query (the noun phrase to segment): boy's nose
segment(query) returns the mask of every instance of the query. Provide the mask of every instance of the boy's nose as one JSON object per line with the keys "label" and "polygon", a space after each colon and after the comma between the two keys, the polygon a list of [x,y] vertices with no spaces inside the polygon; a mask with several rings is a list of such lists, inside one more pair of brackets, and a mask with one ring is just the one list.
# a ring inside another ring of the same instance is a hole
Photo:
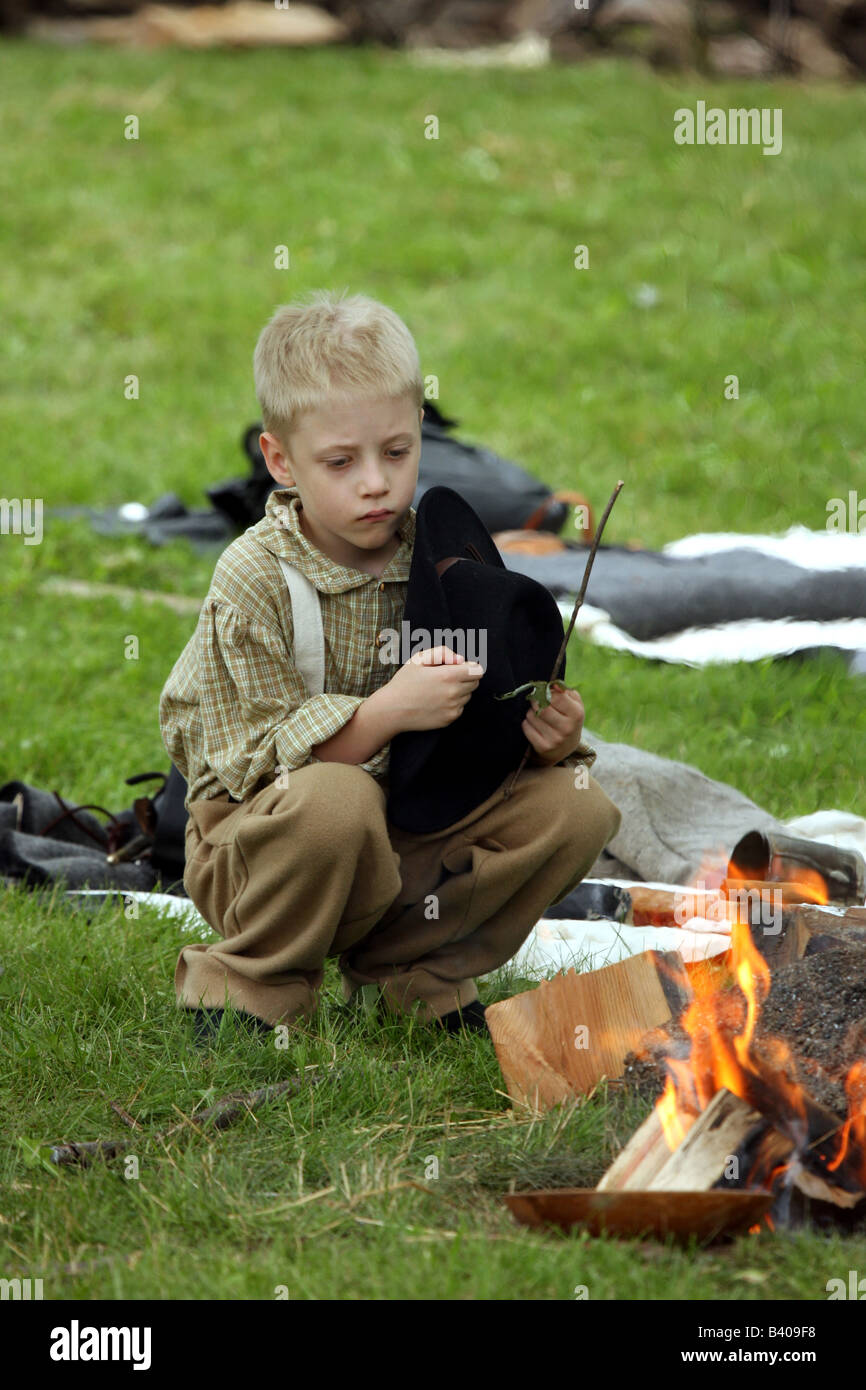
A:
{"label": "boy's nose", "polygon": [[386,477],[381,467],[377,464],[372,464],[363,471],[362,478],[362,489],[366,495],[376,495],[387,492],[389,485]]}

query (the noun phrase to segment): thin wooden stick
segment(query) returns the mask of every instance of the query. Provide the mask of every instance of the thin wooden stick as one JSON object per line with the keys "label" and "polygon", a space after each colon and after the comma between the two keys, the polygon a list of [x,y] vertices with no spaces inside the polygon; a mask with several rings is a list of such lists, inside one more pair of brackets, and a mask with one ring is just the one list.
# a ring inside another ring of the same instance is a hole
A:
{"label": "thin wooden stick", "polygon": [[[555,680],[563,660],[576,620],[579,610],[583,603],[591,571],[603,531],[613,506],[624,484],[624,480],[619,480],[609,499],[594,537],[586,565],[582,582],[574,607],[569,624],[566,630],[548,683]],[[522,759],[511,780],[506,787],[504,794],[506,798],[510,797],[518,779],[532,751],[532,746],[528,741]]]}
{"label": "thin wooden stick", "polygon": [[117,1102],[112,1099],[109,1103],[112,1109],[129,1128],[135,1130],[139,1130],[142,1126]]}
{"label": "thin wooden stick", "polygon": [[[144,1140],[165,1140],[189,1126],[197,1128],[205,1123],[220,1131],[228,1128],[253,1109],[281,1095],[299,1093],[307,1083],[313,1087],[330,1075],[333,1080],[348,1072],[348,1066],[337,1067],[331,1064],[324,1067],[311,1067],[299,1076],[263,1087],[249,1093],[235,1092],[227,1094],[210,1107],[190,1116],[184,1115],[180,1121],[167,1128],[148,1135],[139,1130],[134,1138],[63,1143],[52,1146],[49,1158],[54,1164],[87,1166],[93,1158],[111,1159]],[[400,1061],[387,1064],[388,1071],[398,1071],[404,1064]]]}
{"label": "thin wooden stick", "polygon": [[[332,1067],[314,1069],[312,1076],[307,1074],[261,1088],[250,1093],[230,1094],[220,1099],[212,1106],[148,1137],[159,1141],[171,1137],[192,1122],[197,1126],[204,1123],[212,1123],[217,1130],[223,1130],[231,1126],[252,1109],[280,1095],[300,1091],[305,1082],[315,1086],[327,1075],[335,1076],[340,1073]],[[135,1143],[140,1143],[144,1136],[139,1133],[136,1139],[104,1140],[65,1143],[52,1146],[49,1160],[57,1165],[79,1164],[86,1167],[93,1157],[114,1158]]]}

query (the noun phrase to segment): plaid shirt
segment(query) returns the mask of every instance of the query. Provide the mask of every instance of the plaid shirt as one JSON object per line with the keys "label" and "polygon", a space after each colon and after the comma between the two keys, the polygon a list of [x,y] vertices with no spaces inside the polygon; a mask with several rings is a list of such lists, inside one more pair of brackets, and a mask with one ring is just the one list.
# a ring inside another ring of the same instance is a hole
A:
{"label": "plaid shirt", "polygon": [[[278,766],[290,771],[313,761],[312,748],[340,731],[367,697],[393,677],[394,667],[379,660],[378,634],[384,628],[401,629],[415,530],[415,511],[411,507],[398,532],[401,544],[379,578],[333,562],[309,541],[299,526],[297,488],[277,488],[268,496],[265,517],[230,544],[219,558],[194,633],[175,664],[162,691],[159,706],[160,731],[166,750],[189,784],[185,803],[228,793],[239,802],[273,781]],[[325,693],[310,697],[293,662],[293,626],[290,599],[278,557],[288,560],[312,582],[319,594],[326,649]],[[387,779],[389,744],[361,766],[379,780]]]}
{"label": "plaid shirt", "polygon": [[[401,630],[417,515],[411,507],[398,532],[401,544],[379,578],[335,563],[305,537],[298,519],[299,496],[295,487],[274,489],[267,499],[265,517],[226,547],[218,561],[193,634],[173,667],[159,699],[159,723],[165,749],[188,783],[185,807],[195,800],[229,794],[237,801],[245,800],[274,780],[278,766],[291,771],[316,760],[311,749],[335,735],[348,723],[361,703],[394,676],[394,667],[379,660],[378,634],[385,628]],[[308,698],[303,679],[294,664],[291,601],[278,557],[284,558],[304,573],[318,591],[325,641],[325,693]],[[359,766],[386,784],[390,744]],[[596,753],[582,744],[563,765],[594,764]]]}

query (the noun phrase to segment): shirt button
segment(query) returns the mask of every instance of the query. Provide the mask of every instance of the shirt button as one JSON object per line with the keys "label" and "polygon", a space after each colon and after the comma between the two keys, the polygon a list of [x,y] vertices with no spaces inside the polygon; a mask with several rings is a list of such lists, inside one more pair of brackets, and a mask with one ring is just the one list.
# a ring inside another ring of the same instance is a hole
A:
{"label": "shirt button", "polygon": [[380,592],[385,590],[385,585],[384,581],[383,581],[379,583],[378,588]]}

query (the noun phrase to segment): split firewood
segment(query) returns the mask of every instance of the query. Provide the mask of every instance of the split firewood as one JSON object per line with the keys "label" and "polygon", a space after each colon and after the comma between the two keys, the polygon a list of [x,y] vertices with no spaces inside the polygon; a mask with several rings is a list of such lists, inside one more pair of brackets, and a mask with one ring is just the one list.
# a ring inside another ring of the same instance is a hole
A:
{"label": "split firewood", "polygon": [[638,926],[682,926],[687,917],[696,916],[721,923],[725,928],[739,917],[746,920],[758,919],[791,904],[801,904],[803,895],[797,885],[745,880],[727,879],[715,889],[645,887],[639,884],[629,885],[628,891],[632,901],[632,922]]}
{"label": "split firewood", "polygon": [[[747,1110],[753,1115],[755,1128],[731,1154],[738,1157],[740,1184],[750,1171],[769,1173],[786,1165],[791,1154],[797,1153],[791,1181],[804,1193],[840,1207],[850,1206],[853,1193],[857,1202],[863,1195],[863,1175],[866,1156],[856,1135],[849,1134],[843,1159],[838,1161],[846,1122],[833,1111],[818,1102],[787,1068],[783,1055],[771,1047],[772,1039],[758,1039],[752,1057],[754,1068],[741,1073],[745,1096],[728,1103],[745,1124]],[[665,1139],[659,1109],[655,1108],[598,1184],[603,1189],[654,1188],[671,1148]],[[677,1113],[680,1136],[693,1143],[690,1130],[698,1112],[685,1111],[681,1100]],[[705,1117],[722,1093],[718,1091],[712,1102],[697,1118],[707,1124]],[[654,1033],[655,1046],[663,1046],[663,1029]],[[806,1173],[801,1184],[795,1174]],[[812,1179],[818,1192],[807,1187]]]}
{"label": "split firewood", "polygon": [[772,969],[788,964],[803,957],[810,939],[810,933],[802,918],[798,914],[799,909],[793,908],[777,912],[775,908],[771,913],[754,913],[750,919],[750,930],[753,942]]}
{"label": "split firewood", "polygon": [[853,1209],[863,1198],[865,1194],[861,1191],[850,1191],[835,1184],[811,1170],[800,1167],[794,1176],[793,1184],[802,1195],[810,1199],[844,1209]]}
{"label": "split firewood", "polygon": [[670,1155],[670,1147],[665,1137],[659,1110],[656,1105],[643,1123],[636,1131],[597,1184],[598,1191],[648,1190]]}
{"label": "split firewood", "polygon": [[[796,907],[806,913],[812,909],[811,903],[804,902],[804,887],[796,882],[774,882],[770,880],[727,878],[715,889],[697,889],[685,885],[680,888],[657,888],[630,883],[628,890],[632,903],[631,913],[627,920],[637,926],[682,926],[687,916],[705,917],[726,924],[740,918],[753,924],[777,916],[780,911],[793,912]],[[827,925],[847,918],[831,911],[827,915]],[[848,913],[862,913],[862,924],[866,927],[866,909],[849,908]],[[800,939],[800,930],[798,926],[796,938]],[[828,909],[815,908],[819,913]],[[855,925],[856,916],[850,922]]]}
{"label": "split firewood", "polygon": [[829,906],[805,905],[790,910],[796,920],[798,929],[806,938],[805,954],[810,955],[847,946],[866,946],[866,907],[850,907],[843,910]]}
{"label": "split firewood", "polygon": [[764,1115],[725,1089],[720,1089],[704,1111],[687,1123],[685,1135],[672,1151],[665,1135],[659,1110],[655,1109],[625,1147],[598,1184],[598,1190],[617,1191],[627,1190],[701,1192],[730,1183],[733,1190],[743,1185],[754,1162],[753,1153],[760,1146],[762,1165],[768,1174],[787,1160],[794,1148],[793,1140],[775,1131]]}
{"label": "split firewood", "polygon": [[722,1088],[698,1116],[678,1114],[679,1130],[666,1138],[660,1109],[656,1106],[603,1176],[596,1189],[599,1194],[644,1196],[647,1219],[654,1213],[652,1197],[660,1192],[684,1197],[699,1193],[720,1192],[731,1195],[759,1191],[773,1194],[773,1212],[787,1218],[792,1210],[808,1217],[814,1203],[825,1216],[835,1210],[842,1221],[866,1196],[850,1165],[833,1172],[821,1162],[820,1145],[811,1144],[800,1150],[801,1139],[774,1126],[761,1110]]}
{"label": "split firewood", "polygon": [[486,1020],[510,1096],[516,1101],[545,1109],[592,1090],[601,1078],[622,1076],[624,1059],[647,1030],[679,1017],[693,996],[681,956],[676,952],[649,951],[583,975],[570,970],[523,993],[487,1007]]}

